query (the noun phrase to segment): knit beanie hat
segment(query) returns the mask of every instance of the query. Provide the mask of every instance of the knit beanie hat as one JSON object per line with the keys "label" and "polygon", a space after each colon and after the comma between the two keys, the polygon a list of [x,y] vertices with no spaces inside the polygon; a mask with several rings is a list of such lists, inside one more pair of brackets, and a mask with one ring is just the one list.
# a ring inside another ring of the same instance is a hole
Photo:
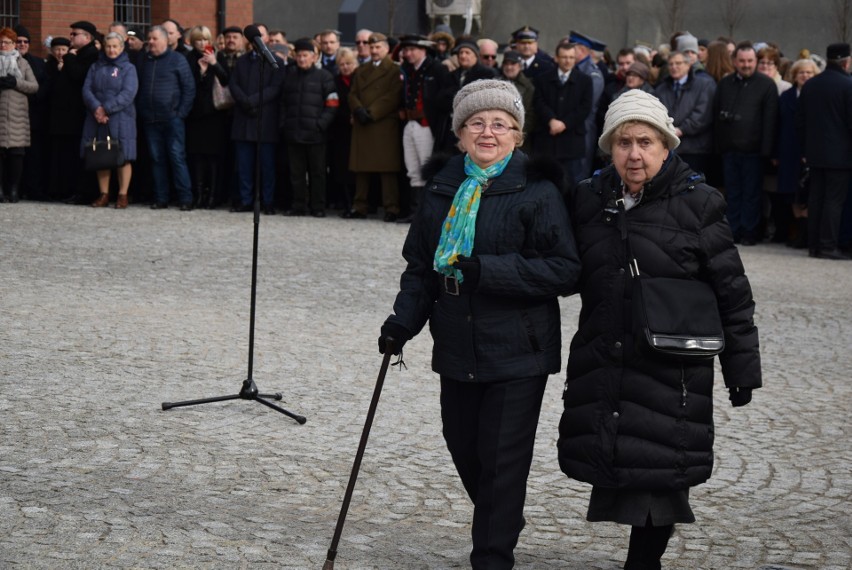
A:
{"label": "knit beanie hat", "polygon": [[455,96],[453,102],[453,111],[452,128],[454,133],[458,134],[466,120],[477,112],[488,110],[502,110],[513,116],[517,121],[522,131],[524,126],[524,109],[520,94],[517,89],[511,82],[493,79],[482,79],[466,84]]}
{"label": "knit beanie hat", "polygon": [[668,114],[666,107],[662,104],[658,98],[639,89],[633,89],[626,92],[613,101],[606,112],[603,132],[598,141],[599,148],[606,154],[611,154],[611,137],[615,130],[625,122],[638,121],[646,123],[656,128],[668,142],[668,150],[674,150],[680,143],[680,139],[676,136],[673,120]]}

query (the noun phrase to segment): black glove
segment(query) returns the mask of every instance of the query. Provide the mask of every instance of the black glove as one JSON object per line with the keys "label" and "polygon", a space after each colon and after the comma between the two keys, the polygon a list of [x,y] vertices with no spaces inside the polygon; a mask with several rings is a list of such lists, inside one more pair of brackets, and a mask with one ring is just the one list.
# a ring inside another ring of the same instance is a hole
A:
{"label": "black glove", "polygon": [[249,116],[253,117],[257,116],[258,109],[249,103],[247,102],[242,102],[240,105],[244,113]]}
{"label": "black glove", "polygon": [[385,355],[385,350],[388,339],[393,339],[393,355],[399,355],[404,345],[411,337],[410,333],[405,327],[393,322],[386,321],[382,326],[378,342],[379,352]]}
{"label": "black glove", "polygon": [[471,290],[475,289],[479,282],[481,271],[481,264],[477,257],[471,257],[459,256],[453,267],[461,271],[463,275],[463,279],[462,284]]}
{"label": "black glove", "polygon": [[752,388],[742,387],[732,387],[728,389],[730,393],[729,398],[733,407],[741,407],[747,405],[752,400]]}
{"label": "black glove", "polygon": [[373,121],[373,119],[368,109],[364,107],[360,107],[355,110],[353,114],[355,118],[360,124],[365,125]]}
{"label": "black glove", "polygon": [[15,88],[17,84],[17,78],[8,74],[7,76],[0,78],[0,87],[5,88]]}

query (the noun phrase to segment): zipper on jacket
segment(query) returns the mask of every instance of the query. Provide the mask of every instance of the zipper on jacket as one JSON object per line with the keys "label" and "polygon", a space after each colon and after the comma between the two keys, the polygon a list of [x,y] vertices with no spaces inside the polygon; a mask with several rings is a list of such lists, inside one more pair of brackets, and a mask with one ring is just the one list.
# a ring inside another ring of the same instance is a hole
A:
{"label": "zipper on jacket", "polygon": [[684,367],[682,362],[680,367],[681,375],[681,382],[682,388],[681,403],[681,407],[686,407],[687,401],[687,390],[685,382],[685,376]]}

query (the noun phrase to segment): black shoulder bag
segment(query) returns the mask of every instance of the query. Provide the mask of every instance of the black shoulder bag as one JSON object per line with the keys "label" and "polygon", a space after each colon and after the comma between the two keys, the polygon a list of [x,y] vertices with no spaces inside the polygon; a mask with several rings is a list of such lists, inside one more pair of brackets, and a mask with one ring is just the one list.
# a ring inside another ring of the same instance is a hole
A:
{"label": "black shoulder bag", "polygon": [[111,170],[125,164],[126,160],[122,149],[119,140],[111,137],[109,126],[106,124],[106,139],[99,139],[98,137],[101,131],[99,124],[96,129],[96,135],[92,140],[87,142],[84,148],[84,163],[86,171],[92,171]]}
{"label": "black shoulder bag", "polygon": [[626,213],[623,197],[616,201],[620,216],[620,226],[631,275],[633,328],[637,350],[643,354],[681,361],[693,361],[711,359],[724,350],[725,341],[715,293],[707,283],[696,279],[684,279],[661,277],[652,277],[642,274],[638,262],[632,253],[627,226]]}

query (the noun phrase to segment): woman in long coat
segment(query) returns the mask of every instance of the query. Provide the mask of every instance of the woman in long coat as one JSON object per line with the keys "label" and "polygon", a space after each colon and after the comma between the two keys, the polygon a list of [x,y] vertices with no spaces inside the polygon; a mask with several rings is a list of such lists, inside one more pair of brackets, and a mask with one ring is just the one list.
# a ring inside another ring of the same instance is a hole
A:
{"label": "woman in long coat", "polygon": [[709,479],[713,464],[713,358],[689,362],[647,355],[639,350],[633,334],[632,273],[629,269],[628,244],[643,276],[705,281],[715,293],[726,343],[720,358],[722,372],[734,407],[750,403],[752,390],[761,386],[758,334],[753,319],[755,302],[726,218],[724,197],[672,152],[680,143],[665,106],[651,95],[634,88],[613,101],[607,112],[599,147],[614,158],[611,164],[574,189],[570,209],[582,266],[579,288],[582,300],[578,329],[571,344],[558,444],[560,467],[570,477],[593,485],[587,518],[591,521],[610,521],[633,526],[625,570],[657,570],[675,523],[692,523],[695,519],[688,501],[689,488]]}
{"label": "woman in long coat", "polygon": [[0,30],[0,201],[18,202],[19,198],[19,186],[23,168],[24,149],[30,146],[30,131],[28,95],[35,93],[38,89],[38,84],[29,64],[14,47],[18,36],[11,28],[5,27]]}
{"label": "woman in long coat", "polygon": [[356,191],[353,208],[349,218],[365,218],[367,213],[370,173],[380,173],[385,222],[395,221],[399,214],[398,174],[402,166],[401,138],[398,112],[401,100],[402,84],[399,66],[388,57],[389,49],[387,39],[383,34],[373,33],[369,39],[372,61],[361,66],[354,75],[349,100],[354,119],[350,157],[350,170],[356,173]]}
{"label": "woman in long coat", "polygon": [[196,85],[196,96],[191,110],[186,120],[186,149],[190,164],[194,199],[196,207],[205,208],[213,207],[217,194],[217,182],[226,143],[226,112],[217,110],[213,102],[214,83],[217,78],[222,86],[228,85],[229,74],[225,66],[219,63],[212,44],[212,34],[206,26],[194,26],[190,32],[190,41],[193,49],[186,54]]}
{"label": "woman in long coat", "polygon": [[[124,50],[124,37],[113,31],[104,38],[104,50],[89,70],[83,88],[83,100],[88,112],[85,119],[81,143],[82,150],[96,138],[102,140],[107,134],[120,142],[126,162],[117,168],[119,187],[116,208],[122,209],[128,206],[128,190],[132,173],[131,162],[136,159],[137,150],[136,110],[134,101],[138,88],[138,79],[135,67]],[[109,203],[110,170],[98,170],[97,177],[100,195],[91,205],[95,207],[106,207]]]}

